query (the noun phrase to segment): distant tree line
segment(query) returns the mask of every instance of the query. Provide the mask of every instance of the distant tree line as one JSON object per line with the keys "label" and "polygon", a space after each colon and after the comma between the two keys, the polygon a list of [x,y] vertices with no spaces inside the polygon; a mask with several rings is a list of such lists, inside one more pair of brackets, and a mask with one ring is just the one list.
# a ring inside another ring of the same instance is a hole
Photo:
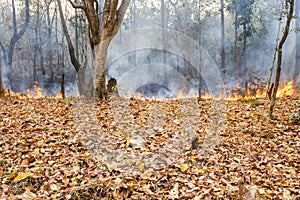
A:
{"label": "distant tree line", "polygon": [[[209,51],[215,61],[220,67],[225,81],[238,80],[246,85],[259,77],[258,73],[270,67],[273,53],[277,40],[275,27],[284,21],[286,1],[238,0],[160,0],[144,1],[140,0],[122,1],[118,4],[112,6],[113,1],[103,1],[76,0],[65,2],[58,0],[43,0],[29,1],[12,0],[0,4],[0,22],[1,71],[2,77],[0,90],[7,89],[21,92],[37,83],[52,92],[53,84],[59,84],[64,75],[66,83],[73,83],[80,69],[84,69],[90,64],[97,61],[88,62],[88,55],[101,56],[97,49],[101,47],[103,53],[116,33],[132,29],[153,26],[169,29],[174,29],[193,38]],[[97,96],[103,99],[106,95],[105,86],[105,68],[98,67],[93,83],[83,85],[94,88],[94,92],[98,92]],[[290,75],[295,78],[299,76],[300,45],[299,38],[297,33],[297,47],[292,55],[296,58]],[[81,94],[87,89],[79,85],[78,89]],[[283,57],[283,64],[287,63],[291,58]],[[105,54],[101,61],[100,65],[105,65]],[[295,6],[299,10],[299,0],[297,0]],[[84,77],[79,78],[81,82],[85,82]],[[283,34],[283,25],[279,32]],[[299,29],[298,18],[296,24]]]}

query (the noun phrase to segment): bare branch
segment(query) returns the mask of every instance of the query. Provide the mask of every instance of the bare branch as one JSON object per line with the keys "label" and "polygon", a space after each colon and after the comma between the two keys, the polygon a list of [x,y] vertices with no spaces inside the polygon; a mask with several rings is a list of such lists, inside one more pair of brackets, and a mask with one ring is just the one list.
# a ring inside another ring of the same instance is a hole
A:
{"label": "bare branch", "polygon": [[103,26],[109,25],[107,24],[109,23],[108,20],[109,22],[110,10],[111,0],[106,0],[104,5],[103,14],[102,22]]}
{"label": "bare branch", "polygon": [[117,19],[116,19],[118,24],[120,24],[123,20],[127,9],[128,9],[130,2],[130,0],[122,0],[121,4],[118,10],[117,11]]}
{"label": "bare branch", "polygon": [[85,11],[86,13],[87,8],[84,6],[79,4],[75,4],[73,1],[69,0],[67,0],[72,6],[73,8],[77,9],[81,9]]}
{"label": "bare branch", "polygon": [[114,23],[115,20],[117,16],[116,17],[117,13],[118,0],[111,0],[110,10],[109,21],[110,23]]}
{"label": "bare branch", "polygon": [[77,59],[76,60],[75,52],[71,39],[71,38],[68,31],[65,19],[63,13],[61,2],[60,0],[57,0],[58,4],[59,12],[63,29],[64,33],[65,34],[68,46],[69,54],[71,61],[77,73],[78,71],[79,73],[80,65]]}

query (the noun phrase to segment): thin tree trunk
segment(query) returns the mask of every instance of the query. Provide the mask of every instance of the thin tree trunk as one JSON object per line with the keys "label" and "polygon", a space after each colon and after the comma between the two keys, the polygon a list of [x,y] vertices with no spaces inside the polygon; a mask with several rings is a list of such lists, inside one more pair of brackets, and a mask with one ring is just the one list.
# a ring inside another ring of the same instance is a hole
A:
{"label": "thin tree trunk", "polygon": [[[71,62],[75,69],[78,74],[81,67],[81,66],[76,57],[75,52],[67,27],[66,22],[64,18],[61,2],[60,0],[57,0],[60,16],[63,29],[64,33],[65,34],[69,52],[69,57],[70,55]],[[79,72],[83,74],[81,74],[77,76],[78,78],[77,82],[78,90],[80,95],[83,95],[85,91],[85,71],[82,70]]]}
{"label": "thin tree trunk", "polygon": [[63,47],[62,50],[62,59],[61,59],[62,61],[61,70],[62,68],[61,72],[62,70],[61,79],[61,90],[62,98],[65,99],[65,76],[64,72],[65,64],[65,48],[64,35],[62,38]]}
{"label": "thin tree trunk", "polygon": [[273,72],[276,60],[278,50],[279,36],[281,32],[282,16],[283,11],[281,11],[279,25],[276,38],[276,45],[273,56],[272,64],[270,70],[269,69],[270,73],[269,78],[268,77],[267,90],[268,90],[266,96],[267,94],[267,98],[271,100],[272,91],[274,86],[274,84],[271,85],[272,75],[273,77]]}
{"label": "thin tree trunk", "polygon": [[165,26],[166,28],[165,23],[165,4],[164,0],[161,0],[161,26],[164,30]]}
{"label": "thin tree trunk", "polygon": [[225,80],[226,74],[226,70],[225,53],[225,27],[224,10],[224,0],[220,0],[221,8],[221,38],[221,62],[222,76],[223,80]]}
{"label": "thin tree trunk", "polygon": [[162,55],[163,65],[166,65],[167,61],[166,53],[165,48],[166,50],[166,38],[165,33],[166,29],[165,16],[165,0],[161,0],[161,20],[162,36],[162,42],[163,48]]}
{"label": "thin tree trunk", "polygon": [[58,4],[59,11],[62,25],[64,33],[66,37],[66,39],[68,46],[70,58],[73,65],[77,73],[79,71],[80,67],[80,65],[76,58],[75,53],[75,52],[70,35],[69,34],[66,23],[63,13],[61,2],[60,0],[57,0]]}
{"label": "thin tree trunk", "polygon": [[[2,58],[0,57],[0,97],[3,96],[4,92],[4,89],[2,81]],[[2,54],[0,54],[1,57]]]}
{"label": "thin tree trunk", "polygon": [[7,65],[8,69],[8,74],[7,74],[9,82],[9,85],[13,90],[12,85],[12,77],[11,70],[13,58],[14,49],[16,44],[21,38],[24,35],[29,23],[29,0],[25,0],[25,20],[23,25],[20,31],[18,32],[17,22],[16,15],[15,3],[14,0],[12,0],[12,5],[13,19],[13,23],[14,33],[10,41],[8,53]]}
{"label": "thin tree trunk", "polygon": [[244,82],[245,86],[245,94],[247,94],[248,90],[248,83],[249,79],[247,66],[246,57],[247,40],[247,31],[246,22],[244,22],[243,27],[243,65],[242,63],[243,68],[243,72],[242,72],[244,77],[245,83]]}
{"label": "thin tree trunk", "polygon": [[276,99],[277,92],[280,81],[281,68],[282,60],[282,53],[283,55],[282,49],[285,42],[287,38],[289,33],[290,25],[293,16],[294,8],[294,0],[286,0],[286,9],[288,10],[287,19],[283,35],[279,43],[278,48],[278,55],[277,64],[275,81],[274,88],[272,93],[270,105],[270,109],[269,116],[272,117],[273,117],[273,113]]}
{"label": "thin tree trunk", "polygon": [[[200,26],[198,39],[199,45],[200,63],[199,61],[198,74],[199,80],[198,91],[199,95],[198,93],[198,101],[201,101],[202,99],[201,95],[202,97],[202,62],[203,62],[202,58],[203,60],[202,56],[201,39],[202,35],[201,30],[201,26]],[[199,22],[200,24],[200,21]]]}
{"label": "thin tree trunk", "polygon": [[296,81],[300,74],[300,0],[296,0],[296,6],[295,13],[297,18],[296,19],[296,30],[297,28],[296,37],[296,55],[295,70],[293,76],[294,81]]}
{"label": "thin tree trunk", "polygon": [[35,45],[34,49],[33,64],[33,81],[34,83],[38,82],[37,67],[37,61],[39,45],[39,27],[40,23],[39,25],[40,17],[40,0],[37,0],[37,4],[36,19],[36,24],[34,29],[35,35]]}
{"label": "thin tree trunk", "polygon": [[198,15],[199,31],[198,39],[199,47],[199,52],[200,60],[198,68],[198,75],[199,79],[198,86],[198,102],[202,100],[202,69],[202,64],[203,60],[202,55],[202,47],[201,49],[202,41],[202,34],[201,17],[201,5],[199,1],[198,11]]}
{"label": "thin tree trunk", "polygon": [[[79,57],[79,40],[78,25],[78,12],[76,8],[75,11],[75,50],[76,54],[75,54],[78,61]],[[75,0],[75,3],[77,3],[77,0]]]}
{"label": "thin tree trunk", "polygon": [[234,71],[233,73],[235,78],[239,78],[238,77],[240,73],[239,74],[238,61],[238,50],[237,46],[238,36],[238,15],[237,2],[235,2],[235,15],[234,32]]}
{"label": "thin tree trunk", "polygon": [[[2,80],[2,63],[3,65],[2,59],[4,59],[4,63],[8,63],[6,61],[5,49],[1,42],[0,41],[0,46],[2,50],[3,54],[2,58],[0,60],[0,96],[2,96],[4,92],[4,86]],[[1,53],[0,55],[1,57]]]}
{"label": "thin tree trunk", "polygon": [[242,72],[244,76],[244,80],[246,80],[246,85],[245,89],[246,87],[246,93],[247,91],[247,85],[248,79],[247,72],[248,74],[246,59],[246,55],[247,41],[247,37],[246,22],[244,22],[243,27],[243,58],[242,62],[243,60],[242,65],[243,69]]}
{"label": "thin tree trunk", "polygon": [[[49,2],[46,0],[45,1],[46,5],[47,19],[47,32],[48,36],[47,40],[47,44],[49,48],[47,48],[48,52],[48,53],[49,62],[48,69],[50,73],[50,82],[53,82],[54,78],[53,60],[52,50],[51,45],[52,47],[52,24],[50,14],[50,7],[51,1]],[[41,47],[41,60],[43,60],[43,56],[42,49]],[[43,65],[44,65],[44,63],[40,63]]]}

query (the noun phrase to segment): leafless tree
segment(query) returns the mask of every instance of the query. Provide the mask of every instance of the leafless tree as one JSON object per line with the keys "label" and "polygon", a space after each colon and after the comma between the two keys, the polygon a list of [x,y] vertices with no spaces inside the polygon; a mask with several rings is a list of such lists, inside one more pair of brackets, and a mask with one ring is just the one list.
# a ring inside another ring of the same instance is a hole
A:
{"label": "leafless tree", "polygon": [[271,118],[273,115],[273,114],[276,98],[278,88],[280,81],[281,70],[282,58],[283,53],[282,50],[284,44],[289,34],[289,32],[291,21],[293,17],[294,9],[294,4],[295,0],[286,0],[285,5],[285,7],[288,12],[286,16],[287,19],[286,22],[283,34],[278,45],[278,56],[277,61],[276,74],[274,87],[272,91],[271,98],[270,108],[269,115]]}
{"label": "leafless tree", "polygon": [[113,38],[117,33],[123,20],[126,11],[129,5],[130,0],[122,0],[120,4],[118,0],[105,0],[104,5],[102,18],[102,22],[100,24],[99,9],[99,3],[95,0],[83,0],[81,4],[75,4],[72,0],[68,0],[75,9],[82,9],[86,15],[89,25],[89,30],[90,42],[91,48],[93,52],[93,63],[94,71],[93,76],[94,98],[102,100],[107,99],[108,96],[106,86],[106,60],[108,48],[110,43]]}

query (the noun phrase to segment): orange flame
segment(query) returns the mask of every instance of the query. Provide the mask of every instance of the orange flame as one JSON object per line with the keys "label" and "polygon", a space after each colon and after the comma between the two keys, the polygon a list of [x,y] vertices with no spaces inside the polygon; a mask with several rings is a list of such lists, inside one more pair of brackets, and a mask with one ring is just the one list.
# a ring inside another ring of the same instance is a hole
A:
{"label": "orange flame", "polygon": [[[26,95],[22,94],[18,92],[16,93],[9,91],[10,90],[5,91],[4,96],[7,96],[16,97],[20,99],[26,99],[26,98],[30,99],[34,98],[35,99],[41,98],[45,98],[45,95],[43,93],[42,88],[39,87],[37,81],[34,85],[34,92],[32,92],[28,89],[26,89]],[[62,94],[60,92],[50,98],[60,99],[62,98]]]}
{"label": "orange flame", "polygon": [[[230,95],[224,100],[228,100],[230,101],[234,100],[247,99],[251,99],[266,98],[268,89],[267,87],[263,88],[259,88],[258,85],[255,85],[249,86],[248,90],[244,96],[234,91],[241,91],[241,87],[239,85],[231,91],[226,92]],[[276,96],[278,98],[284,97],[293,95],[295,92],[294,84],[294,80],[290,80],[292,81],[286,81],[279,86],[278,89]]]}
{"label": "orange flame", "polygon": [[205,93],[205,94],[201,96],[201,99],[206,100],[210,100],[215,98],[209,93]]}
{"label": "orange flame", "polygon": [[[228,95],[227,96],[224,100],[231,101],[235,101],[243,99],[253,99],[266,98],[268,89],[267,87],[263,88],[259,88],[259,86],[257,85],[253,85],[248,87],[248,91],[243,94],[242,89],[240,85],[237,85],[235,88],[231,89],[231,87],[227,85],[224,85],[224,88],[228,91],[224,92]],[[287,96],[291,96],[296,93],[295,92],[294,84],[294,80],[289,80],[291,81],[284,81],[278,88],[277,94],[276,96],[277,98],[281,98]],[[214,97],[207,93],[201,98],[206,99],[213,99]],[[219,98],[224,99],[225,94],[221,94]]]}
{"label": "orange flame", "polygon": [[278,98],[286,96],[290,96],[294,94],[295,92],[294,84],[294,80],[290,80],[292,81],[286,81],[282,84],[280,85],[278,89],[277,96]]}

